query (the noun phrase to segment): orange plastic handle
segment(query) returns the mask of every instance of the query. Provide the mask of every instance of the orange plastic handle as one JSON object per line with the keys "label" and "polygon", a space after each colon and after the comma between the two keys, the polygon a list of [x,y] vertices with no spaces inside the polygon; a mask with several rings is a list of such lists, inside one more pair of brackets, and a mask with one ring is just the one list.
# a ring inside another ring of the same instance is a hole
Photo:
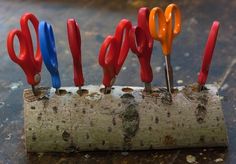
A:
{"label": "orange plastic handle", "polygon": [[[151,35],[155,40],[159,40],[161,42],[163,53],[164,55],[168,55],[171,53],[172,43],[174,38],[180,33],[181,29],[181,15],[180,10],[176,4],[169,4],[165,10],[165,14],[162,9],[158,7],[153,8],[150,13],[149,20],[149,26]],[[158,29],[156,26],[156,18],[158,18]],[[174,28],[173,25],[173,17],[174,19]]]}

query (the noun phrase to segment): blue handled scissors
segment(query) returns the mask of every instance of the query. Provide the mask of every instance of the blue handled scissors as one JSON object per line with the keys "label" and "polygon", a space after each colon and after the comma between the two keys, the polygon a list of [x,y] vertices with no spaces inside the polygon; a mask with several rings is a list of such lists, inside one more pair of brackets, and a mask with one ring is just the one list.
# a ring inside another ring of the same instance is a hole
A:
{"label": "blue handled scissors", "polygon": [[59,88],[61,87],[61,83],[58,68],[57,54],[56,49],[55,42],[53,30],[51,25],[44,21],[41,21],[39,25],[39,39],[41,51],[44,63],[47,69],[50,73],[52,82],[52,86],[56,89],[56,94],[59,94]]}

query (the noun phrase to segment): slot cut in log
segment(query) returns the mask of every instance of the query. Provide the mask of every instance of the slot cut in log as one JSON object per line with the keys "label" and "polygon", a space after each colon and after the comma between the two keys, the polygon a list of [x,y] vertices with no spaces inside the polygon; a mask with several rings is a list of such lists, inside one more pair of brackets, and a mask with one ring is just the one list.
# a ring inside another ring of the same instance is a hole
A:
{"label": "slot cut in log", "polygon": [[60,96],[55,94],[55,90],[50,88],[40,88],[40,94],[36,98],[30,89],[24,90],[24,125],[26,148],[28,152],[72,152],[102,150],[138,150],[161,149],[183,148],[194,147],[225,147],[228,145],[227,134],[220,99],[216,85],[211,84],[203,91],[197,93],[197,85],[194,84],[182,87],[177,87],[172,95],[172,101],[169,101],[168,92],[163,88],[154,88],[152,94],[145,94],[142,87],[128,87],[116,86],[112,89],[111,94],[103,94],[101,91],[101,86],[88,85],[83,87],[84,91],[81,97],[77,92],[78,88],[74,87],[67,87],[61,88]]}

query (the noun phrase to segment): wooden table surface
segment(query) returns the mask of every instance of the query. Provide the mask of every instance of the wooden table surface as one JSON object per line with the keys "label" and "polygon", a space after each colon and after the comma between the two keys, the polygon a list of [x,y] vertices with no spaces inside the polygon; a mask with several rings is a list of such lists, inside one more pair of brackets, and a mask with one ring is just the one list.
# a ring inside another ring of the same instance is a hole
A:
{"label": "wooden table surface", "polygon": [[[234,48],[236,45],[236,25],[235,16],[236,0],[227,1],[223,0],[202,0],[194,1],[182,0],[174,1],[181,7],[183,24],[181,33],[175,40],[173,45],[172,62],[174,70],[174,81],[175,85],[182,85],[196,82],[198,73],[201,63],[201,59],[208,33],[212,23],[215,20],[219,20],[221,24],[219,35],[209,76],[208,83],[213,83],[217,82],[221,85],[220,94],[222,97],[223,108],[229,135],[229,145],[228,149],[220,148],[211,148],[157,151],[115,152],[106,151],[104,152],[85,152],[77,154],[26,154],[24,147],[23,124],[22,92],[24,88],[28,88],[24,75],[19,66],[15,64],[9,59],[6,48],[6,40],[7,34],[11,29],[19,27],[19,20],[22,14],[26,12],[33,12],[41,20],[46,20],[53,25],[55,33],[57,46],[59,65],[59,69],[63,86],[73,86],[73,69],[71,56],[67,41],[66,24],[67,18],[75,18],[79,21],[82,38],[82,48],[84,76],[87,84],[100,84],[102,79],[102,70],[97,61],[98,52],[101,44],[106,36],[113,33],[116,25],[123,17],[129,19],[136,25],[136,17],[138,8],[142,6],[147,6],[151,8],[158,5],[164,8],[170,2],[154,0],[148,3],[144,1],[134,0],[120,0],[106,1],[108,0],[53,1],[42,2],[38,0],[31,1],[15,0],[0,0],[0,9],[1,13],[0,18],[0,81],[0,163],[70,163],[182,163],[188,163],[187,158],[192,156],[196,158],[196,162],[201,163],[233,163],[236,159],[236,85],[236,61]],[[130,52],[128,57],[116,81],[116,85],[132,85],[141,86],[142,84],[139,78],[139,66],[137,57]],[[152,58],[152,64],[154,75],[153,86],[161,86],[165,85],[163,64],[164,59],[161,53],[161,49],[160,44],[155,42],[154,50]],[[49,74],[43,66],[42,81],[42,86],[51,86]]]}

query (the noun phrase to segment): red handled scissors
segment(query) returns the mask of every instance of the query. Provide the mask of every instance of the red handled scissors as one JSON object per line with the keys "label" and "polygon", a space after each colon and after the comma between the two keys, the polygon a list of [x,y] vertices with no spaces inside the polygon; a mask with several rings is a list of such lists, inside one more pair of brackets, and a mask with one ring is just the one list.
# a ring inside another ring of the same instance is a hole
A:
{"label": "red handled scissors", "polygon": [[217,37],[220,24],[218,21],[214,21],[211,28],[206,45],[205,50],[203,56],[202,66],[200,72],[199,76],[198,77],[199,90],[200,92],[203,88],[206,82],[208,75],[213,54],[213,53],[215,46]]}
{"label": "red handled scissors", "polygon": [[129,50],[129,33],[132,27],[132,25],[130,21],[126,19],[122,19],[117,26],[116,29],[114,36],[108,35],[105,39],[100,49],[99,56],[98,61],[99,59],[99,63],[103,68],[103,72],[104,74],[103,79],[103,83],[105,87],[104,94],[110,93],[112,85],[114,84],[116,77],[118,74],[128,54]]}
{"label": "red handled scissors", "polygon": [[69,44],[73,59],[74,71],[74,84],[79,87],[79,92],[80,96],[82,94],[82,90],[81,88],[84,84],[84,80],[82,68],[81,57],[81,39],[79,26],[76,22],[75,19],[68,19],[67,24],[67,28],[68,38]]}
{"label": "red handled scissors", "polygon": [[138,26],[134,26],[130,32],[130,47],[133,53],[134,53],[138,56],[141,68],[140,69],[141,80],[145,83],[145,91],[150,93],[152,89],[151,88],[151,83],[153,79],[153,74],[150,62],[153,48],[153,43],[154,41],[150,34],[149,29],[149,9],[147,8],[140,8],[139,12],[138,13]]}
{"label": "red handled scissors", "polygon": [[[36,95],[37,95],[35,88],[36,85],[40,83],[41,78],[40,74],[42,66],[42,58],[39,43],[38,30],[39,22],[37,18],[31,13],[25,13],[21,18],[20,20],[20,24],[21,30],[15,29],[9,32],[7,39],[7,47],[9,55],[12,61],[13,61],[19,65],[23,70],[26,76],[28,84],[32,85],[32,90],[35,96]],[[33,44],[32,39],[30,32],[30,30],[28,24],[29,20],[31,22],[34,28],[36,34],[37,44],[36,50],[36,54],[34,54]],[[14,37],[17,36],[19,40],[20,46],[20,52],[18,56],[16,55],[14,47]]]}

